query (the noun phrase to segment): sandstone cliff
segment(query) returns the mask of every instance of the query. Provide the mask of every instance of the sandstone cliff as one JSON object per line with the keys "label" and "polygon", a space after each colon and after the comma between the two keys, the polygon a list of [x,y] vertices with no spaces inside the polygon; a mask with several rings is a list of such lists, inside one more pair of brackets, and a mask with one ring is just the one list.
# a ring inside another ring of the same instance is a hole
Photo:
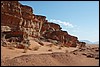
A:
{"label": "sandstone cliff", "polygon": [[76,47],[77,45],[78,44],[79,44],[78,38],[74,36],[71,36],[70,33],[69,35],[67,31],[62,31],[60,25],[56,24],[52,22],[48,22],[48,19],[47,21],[45,16],[37,15],[35,15],[33,10],[32,7],[25,5],[23,5],[17,1],[1,1],[1,25],[4,26],[9,26],[11,29],[11,31],[23,31],[23,29],[25,30],[28,35],[35,38],[39,38],[41,36],[47,39],[57,40],[59,42],[66,46],[72,46]]}

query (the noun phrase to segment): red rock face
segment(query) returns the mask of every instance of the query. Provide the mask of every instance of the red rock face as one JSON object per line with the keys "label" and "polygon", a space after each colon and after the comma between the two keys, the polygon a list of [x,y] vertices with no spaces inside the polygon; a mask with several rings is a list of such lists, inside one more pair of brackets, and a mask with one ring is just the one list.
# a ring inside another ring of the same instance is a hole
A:
{"label": "red rock face", "polygon": [[24,5],[19,6],[21,7],[21,12],[27,13],[31,15],[32,13],[33,15],[33,10],[30,6]]}
{"label": "red rock face", "polygon": [[85,44],[87,43],[83,42],[79,42],[79,48],[81,48],[85,47]]}
{"label": "red rock face", "polygon": [[1,19],[1,25],[7,26],[5,25],[9,26],[13,28],[14,27],[15,29],[18,25],[21,19],[19,18],[21,17],[20,12],[21,11],[19,7],[21,5],[16,1],[1,1],[1,17],[2,21]]}
{"label": "red rock face", "polygon": [[20,14],[21,9],[20,8],[20,3],[19,3],[16,1],[2,1],[1,4],[1,12],[3,12],[14,16],[21,17]]}
{"label": "red rock face", "polygon": [[76,47],[78,42],[78,38],[74,36],[69,35],[67,32],[68,31],[62,31],[60,26],[57,24],[52,23],[48,22],[49,23],[44,23],[41,30],[41,35],[48,39],[51,39],[59,41],[64,45],[67,46]]}
{"label": "red rock face", "polygon": [[63,43],[63,45],[68,46],[76,47],[78,42],[79,44],[80,42],[78,40],[78,38],[74,36],[69,35],[67,32],[68,31],[62,31],[60,25],[56,24],[52,22],[48,22],[48,19],[47,21],[45,16],[37,15],[33,14],[33,9],[29,6],[20,4],[18,1],[1,1],[1,25],[4,26],[8,26],[13,30],[11,31],[16,31],[20,30],[18,31],[23,31],[23,29],[25,30],[28,35],[34,37],[39,38],[39,36],[42,36],[48,39],[51,39],[59,41]]}
{"label": "red rock face", "polygon": [[13,28],[16,28],[18,26],[21,19],[17,17],[15,17],[11,15],[5,13],[1,13],[1,17],[2,21],[1,19],[1,25],[5,26],[9,26]]}
{"label": "red rock face", "polygon": [[56,31],[60,31],[61,29],[60,25],[54,23],[48,22],[47,22],[43,24],[42,27],[41,31],[41,35],[43,35],[48,31],[49,32]]}
{"label": "red rock face", "polygon": [[39,15],[35,15],[35,19],[36,17],[40,23],[41,22],[45,23],[46,21],[46,17],[44,16]]}
{"label": "red rock face", "polygon": [[21,30],[23,28],[27,30],[28,31],[26,31],[28,35],[36,37],[40,35],[40,33],[39,33],[41,29],[42,25],[46,20],[45,21],[46,17],[44,16],[38,15],[34,15],[33,12],[32,8],[29,6],[23,5],[21,4],[17,1],[1,1],[1,17],[2,21],[1,19],[1,25],[4,26],[8,26],[12,28],[12,30],[15,29],[19,30],[17,29]]}
{"label": "red rock face", "polygon": [[76,47],[78,42],[78,38],[74,36],[70,36],[70,44],[71,42],[70,46],[72,47]]}

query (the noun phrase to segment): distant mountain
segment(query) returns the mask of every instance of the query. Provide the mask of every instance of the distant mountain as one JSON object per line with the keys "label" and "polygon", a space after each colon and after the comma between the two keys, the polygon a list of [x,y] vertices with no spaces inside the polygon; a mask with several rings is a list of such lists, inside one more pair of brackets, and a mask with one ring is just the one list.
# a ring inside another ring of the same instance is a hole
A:
{"label": "distant mountain", "polygon": [[97,42],[92,42],[95,44],[99,44],[99,41],[95,41]]}
{"label": "distant mountain", "polygon": [[84,42],[88,44],[92,44],[94,43],[88,40],[80,40],[80,42]]}
{"label": "distant mountain", "polygon": [[80,40],[80,42],[84,42],[88,44],[99,44],[99,41],[93,42],[92,42],[88,40]]}

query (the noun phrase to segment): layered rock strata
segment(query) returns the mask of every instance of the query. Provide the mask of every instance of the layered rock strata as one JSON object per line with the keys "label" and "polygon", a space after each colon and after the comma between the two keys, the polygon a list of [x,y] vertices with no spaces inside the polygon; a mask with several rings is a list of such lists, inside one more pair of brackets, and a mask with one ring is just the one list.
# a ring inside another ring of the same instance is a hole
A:
{"label": "layered rock strata", "polygon": [[1,1],[1,25],[4,26],[8,26],[12,29],[10,30],[13,31],[14,33],[14,31],[20,34],[19,32],[22,31],[22,32],[26,32],[28,35],[29,36],[33,37],[34,38],[39,38],[41,36],[45,38],[45,39],[49,39],[56,40],[66,46],[71,46],[76,47],[78,42],[79,45],[79,43],[78,38],[67,33],[69,32],[65,31],[62,31],[60,25],[56,24],[52,22],[48,22],[48,20],[46,20],[46,16],[36,15],[32,12],[34,12],[32,8],[32,7],[25,5],[23,5],[17,1]]}

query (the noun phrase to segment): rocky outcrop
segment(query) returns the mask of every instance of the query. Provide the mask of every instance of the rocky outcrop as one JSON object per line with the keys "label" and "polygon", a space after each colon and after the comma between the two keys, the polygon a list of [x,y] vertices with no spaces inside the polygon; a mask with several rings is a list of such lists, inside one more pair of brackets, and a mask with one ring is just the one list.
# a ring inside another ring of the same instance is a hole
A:
{"label": "rocky outcrop", "polygon": [[33,36],[35,37],[41,35],[37,32],[40,32],[42,25],[43,22],[45,22],[45,18],[47,17],[43,16],[35,15],[34,16],[32,8],[29,6],[23,5],[21,4],[17,1],[2,1],[1,4],[1,20],[2,18],[1,23],[2,26],[7,26],[11,27],[12,31],[15,30],[22,30],[23,27],[26,31],[28,35]]}
{"label": "rocky outcrop", "polygon": [[[76,50],[71,52],[72,53],[75,55],[83,55],[87,57],[88,58],[92,58],[99,59],[99,47],[88,47],[90,46],[86,47],[80,48]],[[82,43],[83,43],[83,42],[82,41]]]}
{"label": "rocky outcrop", "polygon": [[[69,32],[65,31],[60,30],[63,28],[59,27],[61,26],[52,22],[47,22],[43,24],[42,27],[41,31],[41,35],[47,39],[51,39],[56,40],[61,43],[65,46],[67,46],[76,47],[78,42],[79,45],[80,44],[77,37],[73,36],[67,33]],[[82,45],[82,44],[81,43],[81,45]]]}
{"label": "rocky outcrop", "polygon": [[51,39],[56,40],[62,43],[63,45],[68,46],[76,47],[77,45],[78,42],[79,44],[78,38],[67,33],[69,32],[65,31],[62,31],[60,25],[50,22],[46,22],[48,23],[44,23],[41,30],[41,35],[45,37],[47,39]]}
{"label": "rocky outcrop", "polygon": [[[48,20],[46,20],[46,16],[36,15],[32,12],[34,12],[32,8],[32,7],[25,5],[20,4],[18,1],[1,1],[1,25],[4,26],[8,26],[10,27],[12,32],[11,31],[10,35],[16,35],[11,33],[13,32],[16,33],[23,35],[25,33],[24,32],[28,34],[28,36],[36,38],[40,38],[41,36],[45,38],[46,39],[50,39],[55,40],[61,43],[65,46],[69,46],[76,47],[78,42],[78,44],[80,44],[77,37],[73,36],[67,33],[69,32],[65,31],[62,31],[60,25],[56,24],[52,22],[48,22]],[[23,33],[21,33],[22,31]]]}
{"label": "rocky outcrop", "polygon": [[46,22],[42,25],[41,34],[41,35],[45,35],[46,32],[50,32],[57,31],[61,30],[61,29],[60,25],[50,22]]}
{"label": "rocky outcrop", "polygon": [[65,43],[69,45],[68,46],[74,47],[78,46],[76,45],[79,44],[78,38],[74,36],[70,35],[67,37],[67,43]]}

